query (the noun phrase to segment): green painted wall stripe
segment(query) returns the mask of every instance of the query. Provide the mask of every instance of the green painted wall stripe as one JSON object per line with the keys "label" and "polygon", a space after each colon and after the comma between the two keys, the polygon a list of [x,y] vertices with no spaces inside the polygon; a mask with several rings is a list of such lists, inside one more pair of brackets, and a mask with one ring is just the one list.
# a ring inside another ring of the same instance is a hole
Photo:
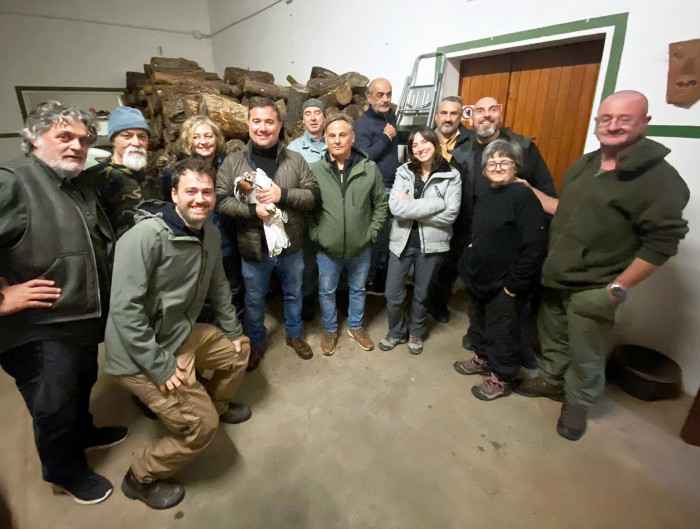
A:
{"label": "green painted wall stripe", "polygon": [[11,138],[18,138],[22,136],[18,133],[0,133],[0,139]]}
{"label": "green painted wall stripe", "polygon": [[666,137],[685,138],[700,139],[700,126],[687,126],[665,125],[650,125],[645,132],[645,136],[656,137]]}

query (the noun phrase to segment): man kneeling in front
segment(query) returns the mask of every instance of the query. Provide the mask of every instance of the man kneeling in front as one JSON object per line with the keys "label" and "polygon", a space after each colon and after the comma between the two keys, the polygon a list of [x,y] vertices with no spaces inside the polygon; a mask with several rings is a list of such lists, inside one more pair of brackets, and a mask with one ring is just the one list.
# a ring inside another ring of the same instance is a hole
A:
{"label": "man kneeling in front", "polygon": [[[106,333],[106,371],[115,376],[118,382],[148,406],[170,431],[167,435],[134,452],[131,465],[122,483],[121,489],[127,497],[140,500],[153,509],[166,509],[177,505],[185,495],[184,486],[171,477],[207,447],[215,435],[219,422],[234,424],[247,420],[251,414],[249,407],[231,401],[243,377],[250,353],[249,343],[236,316],[222,262],[219,231],[208,219],[215,206],[214,175],[200,159],[185,159],[174,166],[172,178],[172,203],[151,200],[138,207],[134,227],[119,240],[116,250],[111,303]],[[211,300],[219,326],[195,323],[206,297]],[[195,374],[213,371],[213,375],[200,383]]]}

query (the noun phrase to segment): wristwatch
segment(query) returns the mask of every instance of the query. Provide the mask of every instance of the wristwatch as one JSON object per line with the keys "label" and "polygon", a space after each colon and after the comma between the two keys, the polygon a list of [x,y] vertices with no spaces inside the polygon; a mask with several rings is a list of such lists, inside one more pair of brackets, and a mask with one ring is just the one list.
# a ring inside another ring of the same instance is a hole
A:
{"label": "wristwatch", "polygon": [[616,297],[622,302],[626,300],[627,294],[627,290],[620,284],[616,282],[612,282],[609,286],[612,294]]}

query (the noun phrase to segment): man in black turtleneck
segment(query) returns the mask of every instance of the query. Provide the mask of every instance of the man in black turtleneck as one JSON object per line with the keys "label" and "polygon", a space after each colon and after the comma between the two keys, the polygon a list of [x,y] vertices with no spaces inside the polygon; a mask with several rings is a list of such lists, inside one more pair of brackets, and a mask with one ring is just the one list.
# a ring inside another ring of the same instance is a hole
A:
{"label": "man in black turtleneck", "polygon": [[[303,338],[301,313],[302,301],[301,287],[304,268],[302,250],[305,228],[303,211],[311,211],[320,197],[318,183],[301,155],[286,149],[278,140],[282,125],[280,113],[274,102],[269,98],[251,98],[248,122],[250,139],[247,150],[230,154],[220,167],[217,178],[216,193],[220,198],[219,213],[235,218],[240,252],[243,260],[243,274],[246,291],[246,320],[251,342],[249,370],[256,369],[266,349],[265,308],[265,296],[272,271],[276,269],[284,292],[284,312],[286,320],[286,342],[304,360],[312,357],[311,348]],[[262,223],[271,217],[270,204],[287,213],[288,220],[284,227],[289,240],[289,246],[278,255],[270,256]],[[257,191],[257,204],[250,203],[245,195],[249,194],[251,187],[244,188],[246,182],[240,182],[238,197],[235,193],[237,177],[260,168],[273,182],[270,188]]]}

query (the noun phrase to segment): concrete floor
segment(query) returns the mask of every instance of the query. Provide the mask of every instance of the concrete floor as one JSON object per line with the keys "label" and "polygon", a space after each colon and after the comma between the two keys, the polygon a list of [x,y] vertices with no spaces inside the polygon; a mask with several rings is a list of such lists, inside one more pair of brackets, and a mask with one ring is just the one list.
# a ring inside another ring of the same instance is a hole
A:
{"label": "concrete floor", "polygon": [[[132,431],[128,440],[111,450],[90,453],[92,467],[112,481],[116,490],[104,504],[80,507],[65,496],[55,496],[40,477],[40,466],[34,447],[30,418],[10,377],[0,374],[0,447],[0,491],[11,511],[16,529],[94,528],[319,528],[501,528],[688,529],[700,526],[700,449],[683,443],[678,434],[691,403],[690,397],[655,403],[639,402],[612,386],[592,412],[587,434],[576,443],[563,439],[554,431],[561,405],[545,399],[529,399],[516,395],[487,403],[476,400],[469,390],[480,378],[460,376],[451,365],[466,354],[458,344],[466,326],[465,307],[457,302],[450,325],[434,325],[423,355],[411,356],[403,345],[391,352],[360,350],[343,332],[336,354],[328,359],[319,353],[306,363],[285,346],[280,312],[271,314],[268,321],[273,346],[259,369],[245,378],[239,399],[253,406],[253,419],[239,426],[222,426],[210,448],[178,475],[188,489],[184,501],[174,509],[158,512],[125,498],[118,488],[133,449],[162,431],[158,423],[147,420],[132,404],[128,395],[102,374],[93,393],[93,411],[98,424],[127,424]],[[386,320],[379,298],[368,298],[368,327],[376,342],[386,331]],[[322,331],[317,321],[309,327],[309,341],[317,352]]]}

